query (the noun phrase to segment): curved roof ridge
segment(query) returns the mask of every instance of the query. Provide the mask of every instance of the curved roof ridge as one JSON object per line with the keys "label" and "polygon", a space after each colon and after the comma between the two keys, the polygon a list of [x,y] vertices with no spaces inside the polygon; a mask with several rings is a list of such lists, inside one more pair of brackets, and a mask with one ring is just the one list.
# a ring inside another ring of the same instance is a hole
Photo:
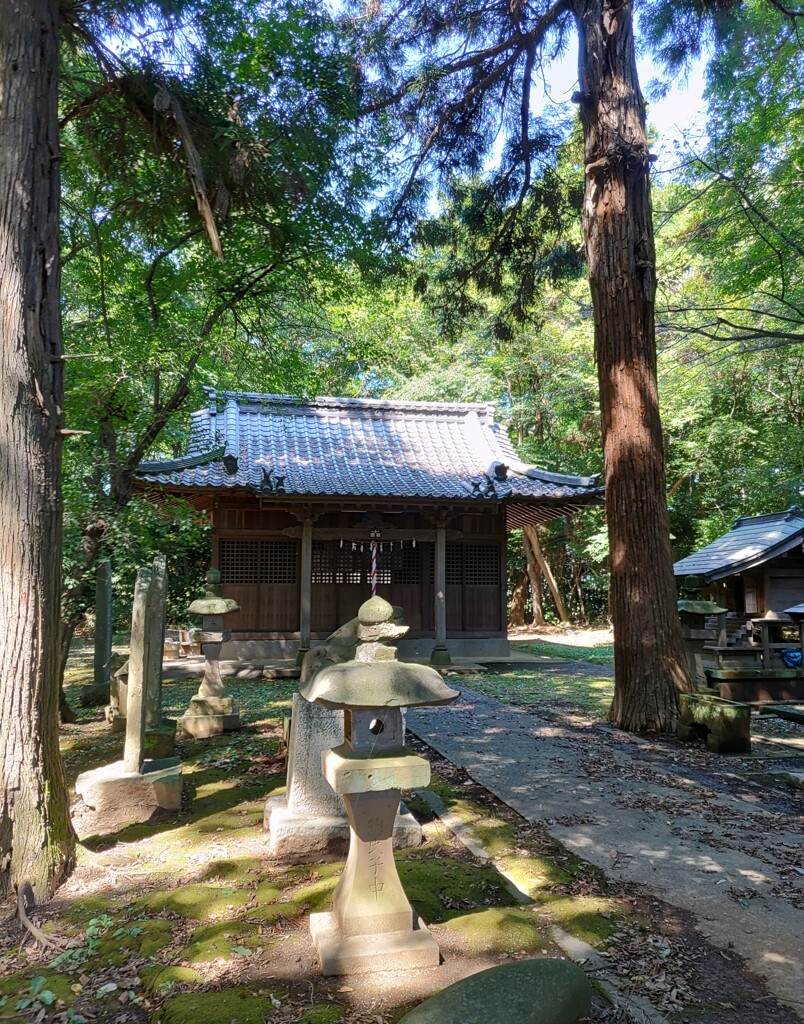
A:
{"label": "curved roof ridge", "polygon": [[241,405],[269,405],[274,408],[298,409],[300,413],[307,409],[365,409],[370,411],[433,414],[445,413],[463,415],[474,412],[482,416],[485,423],[490,424],[494,422],[495,406],[493,402],[436,402],[405,400],[324,396],[306,397],[281,394],[223,390],[205,388],[211,406],[222,410],[228,401],[234,401]]}

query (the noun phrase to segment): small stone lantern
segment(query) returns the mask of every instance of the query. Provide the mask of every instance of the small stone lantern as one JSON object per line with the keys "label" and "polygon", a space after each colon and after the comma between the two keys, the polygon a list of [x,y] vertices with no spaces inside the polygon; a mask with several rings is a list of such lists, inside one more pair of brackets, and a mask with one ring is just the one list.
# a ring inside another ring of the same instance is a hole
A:
{"label": "small stone lantern", "polygon": [[206,575],[207,590],[204,598],[193,601],[189,607],[188,613],[202,617],[202,629],[200,633],[200,643],[205,659],[205,672],[197,694],[191,699],[188,710],[179,720],[179,727],[182,732],[195,738],[206,738],[241,729],[239,714],[233,703],[233,698],[227,694],[222,682],[220,671],[220,653],[222,644],[231,638],[231,631],[224,628],[224,616],[240,610],[239,605],[233,600],[221,596],[221,575],[218,569],[210,568]]}
{"label": "small stone lantern", "polygon": [[[705,650],[709,647],[725,646],[726,616],[727,610],[712,601],[701,599],[700,584],[698,576],[687,576],[682,587],[682,598],[677,601],[677,608],[681,622],[683,643],[691,679],[694,684],[704,685],[706,678],[703,660]],[[717,622],[716,627],[707,626],[707,621],[716,616]]]}
{"label": "small stone lantern", "polygon": [[439,964],[439,947],[407,899],[398,876],[393,855],[392,834],[402,790],[429,784],[430,763],[403,746],[402,707],[451,704],[459,692],[447,687],[439,673],[429,666],[399,663],[390,642],[408,629],[395,623],[392,605],[377,596],[360,606],[356,660],[324,667],[300,691],[303,697],[325,707],[344,710],[345,742],[322,753],[322,774],[335,792],[344,796],[350,827],[350,848],[344,872],[334,893],[332,912],[311,915],[310,926],[324,976],[433,967]]}

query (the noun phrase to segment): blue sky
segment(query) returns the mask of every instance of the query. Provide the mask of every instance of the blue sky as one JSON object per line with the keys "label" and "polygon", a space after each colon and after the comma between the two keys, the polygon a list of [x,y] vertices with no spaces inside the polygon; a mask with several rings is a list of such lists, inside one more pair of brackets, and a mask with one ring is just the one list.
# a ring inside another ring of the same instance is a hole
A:
{"label": "blue sky", "polygon": [[[699,134],[705,129],[706,105],[703,99],[705,60],[701,59],[693,64],[686,76],[672,83],[670,90],[663,99],[649,103],[648,121],[659,132],[659,140],[654,148],[658,158],[653,172],[669,170],[677,161],[673,148],[673,141],[688,132]],[[554,102],[567,102],[578,87],[577,70],[577,42],[574,38],[564,54],[552,61],[546,69],[545,96]],[[638,57],[638,72],[643,92],[648,96],[650,83],[655,79],[664,80],[663,72],[648,53]],[[545,97],[534,94],[534,107],[537,111]]]}

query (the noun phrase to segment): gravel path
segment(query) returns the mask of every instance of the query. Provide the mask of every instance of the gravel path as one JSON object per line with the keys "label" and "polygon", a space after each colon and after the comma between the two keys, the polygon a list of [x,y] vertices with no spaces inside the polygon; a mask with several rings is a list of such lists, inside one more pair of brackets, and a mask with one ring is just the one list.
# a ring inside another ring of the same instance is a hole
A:
{"label": "gravel path", "polygon": [[735,783],[733,790],[723,784],[723,774],[711,780],[668,749],[590,723],[549,721],[523,709],[506,705],[463,686],[461,699],[449,707],[410,710],[407,728],[531,822],[539,822],[569,850],[600,867],[611,878],[646,885],[662,899],[693,914],[701,934],[721,949],[737,951],[751,969],[766,977],[768,989],[804,1019],[804,827],[801,799],[793,795],[764,806],[760,789]]}

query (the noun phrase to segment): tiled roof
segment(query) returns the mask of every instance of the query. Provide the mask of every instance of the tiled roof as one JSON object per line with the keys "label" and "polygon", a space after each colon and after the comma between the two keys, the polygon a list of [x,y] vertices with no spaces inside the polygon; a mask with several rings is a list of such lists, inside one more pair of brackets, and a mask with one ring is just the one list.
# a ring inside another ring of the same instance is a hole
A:
{"label": "tiled roof", "polygon": [[181,459],[141,463],[136,476],[142,481],[180,489],[249,489],[262,494],[497,500],[576,505],[599,503],[601,492],[598,477],[577,477],[547,472],[521,463],[501,426],[494,421],[492,404],[401,402],[332,398],[302,399],[279,395],[209,391],[209,406],[192,414],[191,441],[187,455]]}
{"label": "tiled roof", "polygon": [[705,582],[714,581],[763,563],[784,553],[801,544],[804,537],[804,516],[796,506],[785,512],[749,517],[742,517],[736,520],[732,530],[700,550],[675,563],[674,572],[676,576],[698,575]]}

